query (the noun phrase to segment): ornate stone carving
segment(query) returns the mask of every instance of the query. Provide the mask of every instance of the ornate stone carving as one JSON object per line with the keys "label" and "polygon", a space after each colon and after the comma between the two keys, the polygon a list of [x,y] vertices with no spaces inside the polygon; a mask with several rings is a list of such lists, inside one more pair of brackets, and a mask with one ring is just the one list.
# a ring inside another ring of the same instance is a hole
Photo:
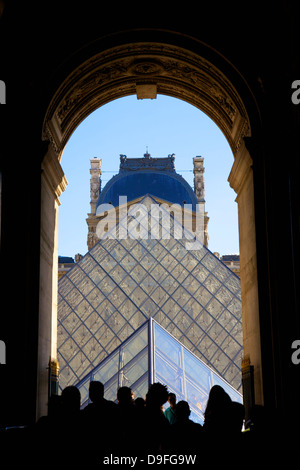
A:
{"label": "ornate stone carving", "polygon": [[135,61],[130,66],[128,71],[132,74],[137,75],[145,75],[147,76],[161,73],[163,71],[163,67],[162,64],[156,61],[151,60],[147,60],[141,59],[143,60]]}
{"label": "ornate stone carving", "polygon": [[204,158],[202,157],[195,157],[194,159],[193,157],[193,162],[194,170],[193,168],[194,178],[194,191],[198,200],[198,202],[205,202],[204,199],[205,195],[204,186],[204,168],[203,164],[204,162]]}
{"label": "ornate stone carving", "polygon": [[99,158],[92,158],[94,159],[90,159],[91,166],[90,171],[91,178],[90,179],[90,196],[91,214],[95,214],[96,210],[96,206],[99,196],[101,189],[101,161],[103,161]]}
{"label": "ornate stone carving", "polygon": [[210,91],[211,95],[215,97],[219,104],[224,110],[228,117],[233,121],[236,113],[237,111],[231,99],[219,88],[213,86],[213,87],[210,88]]}
{"label": "ornate stone carving", "polygon": [[89,75],[77,83],[75,87],[67,94],[55,113],[59,123],[62,124],[64,120],[70,111],[75,108],[78,102],[82,99],[87,96],[92,92],[106,83],[112,80],[117,80],[127,72],[128,66],[124,63],[117,63],[102,68]]}
{"label": "ornate stone carving", "polygon": [[57,154],[50,145],[47,152],[44,158],[42,164],[42,173],[43,177],[47,183],[48,186],[53,193],[57,201],[58,205],[60,205],[59,198],[62,193],[67,188],[68,182],[66,177],[60,164],[57,159]]}
{"label": "ornate stone carving", "polygon": [[[74,129],[84,117],[101,105],[113,99],[136,92],[136,86],[146,82],[155,84],[158,93],[170,94],[194,104],[208,114],[222,129],[233,149],[238,146],[238,140],[243,137],[243,132],[248,132],[245,126],[240,127],[241,123],[248,120],[246,111],[237,93],[225,76],[212,64],[198,55],[177,47],[165,44],[157,44],[141,43],[120,46],[95,55],[75,70],[62,85],[51,102],[44,122],[43,137],[49,139],[58,151],[62,149]],[[236,132],[237,124],[241,132]]]}

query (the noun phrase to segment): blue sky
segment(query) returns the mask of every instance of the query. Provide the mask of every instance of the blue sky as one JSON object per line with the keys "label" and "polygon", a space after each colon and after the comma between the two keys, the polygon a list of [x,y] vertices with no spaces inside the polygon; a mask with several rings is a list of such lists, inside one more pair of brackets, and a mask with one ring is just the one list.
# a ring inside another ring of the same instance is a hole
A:
{"label": "blue sky", "polygon": [[85,220],[90,209],[90,159],[95,157],[102,158],[102,188],[111,177],[118,172],[121,153],[129,157],[141,157],[148,150],[152,157],[165,157],[169,154],[175,153],[175,168],[193,188],[193,156],[204,156],[206,210],[210,218],[208,226],[209,240],[209,250],[222,254],[239,253],[237,204],[235,200],[235,192],[231,189],[227,180],[233,163],[233,155],[226,139],[220,129],[203,112],[186,102],[159,94],[156,100],[137,100],[136,96],[130,96],[113,101],[99,108],[85,119],[73,133],[64,150],[61,163],[69,184],[66,190],[60,197],[61,205],[59,209],[59,255],[73,257],[77,253],[85,254],[87,250],[87,225]]}

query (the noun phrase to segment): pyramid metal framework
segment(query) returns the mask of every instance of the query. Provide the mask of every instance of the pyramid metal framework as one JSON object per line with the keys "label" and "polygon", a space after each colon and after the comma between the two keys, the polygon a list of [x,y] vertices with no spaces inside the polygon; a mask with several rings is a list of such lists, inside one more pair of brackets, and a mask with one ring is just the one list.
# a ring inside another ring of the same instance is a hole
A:
{"label": "pyramid metal framework", "polygon": [[[106,399],[116,401],[118,387],[129,386],[136,397],[145,397],[150,384],[157,382],[165,384],[169,391],[176,394],[177,401],[184,400],[188,402],[191,410],[191,420],[204,424],[204,413],[210,390],[213,385],[220,385],[228,393],[232,400],[242,402],[242,396],[216,373],[193,354],[154,320],[150,318],[144,324],[76,385],[81,393],[82,405],[83,409],[89,401],[89,385],[91,381],[99,381],[103,383]],[[166,402],[165,407],[169,406]]]}
{"label": "pyramid metal framework", "polygon": [[[157,236],[139,239],[132,237],[118,239],[119,231],[123,233],[128,221],[132,217],[129,212],[124,219],[119,220],[114,236],[108,232],[106,237],[101,240],[59,280],[58,293],[58,357],[60,369],[59,385],[61,389],[78,382],[137,330],[147,319],[152,318],[169,333],[237,390],[241,390],[242,334],[240,279],[200,242],[194,250],[186,249],[186,243],[193,235],[182,231],[182,225],[172,217],[170,236],[163,239],[163,227],[159,226]],[[148,194],[140,202],[144,209],[143,218],[139,217],[140,230],[149,230],[150,205],[158,203]]]}

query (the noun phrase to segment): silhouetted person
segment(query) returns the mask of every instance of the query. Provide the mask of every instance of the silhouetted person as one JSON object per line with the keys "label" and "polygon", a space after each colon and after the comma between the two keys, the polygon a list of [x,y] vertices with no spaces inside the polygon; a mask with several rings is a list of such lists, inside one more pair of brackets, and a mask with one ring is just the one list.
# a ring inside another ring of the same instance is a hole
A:
{"label": "silhouetted person", "polygon": [[91,381],[89,387],[89,398],[91,402],[82,410],[83,424],[85,431],[85,440],[86,444],[97,446],[97,448],[105,449],[109,446],[110,440],[112,437],[112,432],[115,419],[116,408],[116,404],[113,402],[104,398],[104,385],[99,381]]}
{"label": "silhouetted person", "polygon": [[42,450],[45,450],[49,448],[49,443],[57,431],[58,421],[61,415],[61,404],[62,400],[60,395],[54,395],[49,398],[48,407],[48,414],[39,418],[32,430],[31,436],[31,441],[30,445],[34,448]]}
{"label": "silhouetted person", "polygon": [[91,381],[89,385],[89,397],[92,403],[98,405],[96,404],[101,403],[102,405],[104,398],[104,386],[102,382],[98,381]]}
{"label": "silhouetted person", "polygon": [[209,395],[204,415],[204,422],[203,429],[205,433],[206,444],[211,448],[226,448],[226,441],[228,441],[228,433],[226,430],[230,419],[231,405],[231,399],[222,387],[218,385],[214,385],[211,389]]}
{"label": "silhouetted person", "polygon": [[134,404],[133,393],[130,387],[123,386],[118,389],[117,394],[117,399],[118,403],[116,409],[116,421],[115,444],[115,450],[124,455],[124,452],[134,453],[138,447],[138,438],[137,440],[139,430],[138,421],[138,410]]}
{"label": "silhouetted person", "polygon": [[191,411],[188,402],[182,400],[177,403],[176,408],[176,412],[177,418],[176,422],[170,427],[169,438],[169,444],[170,452],[179,453],[194,453],[199,451],[202,447],[202,436],[203,430],[201,425],[191,420],[190,417]]}
{"label": "silhouetted person", "polygon": [[143,448],[145,452],[152,453],[158,453],[163,451],[165,446],[166,440],[170,425],[161,408],[168,399],[168,391],[166,386],[158,382],[150,385],[146,398],[145,415],[143,430],[144,441],[143,442]]}
{"label": "silhouetted person", "polygon": [[138,397],[134,400],[134,404],[137,409],[142,412],[144,411],[145,406],[145,402],[144,398],[140,397]]}
{"label": "silhouetted person", "polygon": [[57,420],[57,424],[56,445],[62,449],[74,449],[78,450],[78,448],[82,443],[82,431],[83,433],[80,408],[81,398],[80,392],[78,388],[74,386],[67,386],[62,392],[61,397],[60,412]]}
{"label": "silhouetted person", "polygon": [[112,401],[108,400],[104,398],[104,385],[99,381],[91,381],[89,387],[89,398],[91,402],[84,409],[84,414],[94,416],[98,419],[102,419],[108,415],[114,412],[116,408],[116,404]]}
{"label": "silhouetted person", "polygon": [[124,386],[122,387],[120,387],[117,392],[117,397],[118,405],[119,405],[126,408],[132,405],[133,405],[133,393],[130,387]]}
{"label": "silhouetted person", "polygon": [[80,392],[78,388],[74,386],[68,386],[62,391],[61,398],[61,402],[63,413],[69,416],[73,416],[77,413],[78,413],[80,409],[80,405],[81,397]]}
{"label": "silhouetted person", "polygon": [[164,414],[165,416],[168,420],[170,424],[174,424],[177,420],[176,411],[176,396],[174,393],[170,392],[168,396],[168,401],[170,406],[165,410]]}

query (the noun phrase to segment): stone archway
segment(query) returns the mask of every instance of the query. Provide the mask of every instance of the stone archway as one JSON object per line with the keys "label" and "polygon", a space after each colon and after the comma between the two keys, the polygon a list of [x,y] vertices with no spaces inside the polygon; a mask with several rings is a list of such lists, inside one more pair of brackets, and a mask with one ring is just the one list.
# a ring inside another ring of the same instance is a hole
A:
{"label": "stone archway", "polygon": [[244,91],[247,87],[243,80],[226,60],[204,45],[183,38],[182,43],[170,33],[167,41],[139,42],[119,40],[109,47],[100,47],[98,52],[90,54],[73,69],[61,84],[52,98],[45,116],[42,139],[50,142],[42,164],[41,254],[38,387],[38,415],[45,412],[48,387],[48,376],[45,371],[50,359],[54,364],[56,359],[57,245],[59,196],[66,187],[67,181],[60,164],[64,148],[73,131],[92,111],[109,101],[136,93],[138,98],[155,98],[156,94],[164,94],[184,100],[205,112],[221,129],[228,141],[235,159],[229,178],[230,185],[236,191],[239,215],[239,225],[244,351],[247,358],[254,367],[256,403],[263,403],[262,386],[258,298],[253,178],[251,166],[252,160],[245,144],[245,138],[252,135],[252,124],[248,109],[255,110],[255,103],[247,101],[247,110],[233,76]]}
{"label": "stone archway", "polygon": [[79,123],[98,107],[114,99],[133,94],[146,98],[153,98],[158,93],[182,99],[202,110],[220,127],[227,139],[235,156],[241,144],[243,137],[250,135],[250,124],[246,109],[239,95],[234,87],[222,72],[206,59],[188,50],[167,44],[151,43],[137,43],[118,46],[97,54],[90,58],[74,70],[67,78],[56,93],[51,102],[46,114],[43,129],[43,139],[49,139],[58,155],[61,156],[63,149],[72,133]]}

